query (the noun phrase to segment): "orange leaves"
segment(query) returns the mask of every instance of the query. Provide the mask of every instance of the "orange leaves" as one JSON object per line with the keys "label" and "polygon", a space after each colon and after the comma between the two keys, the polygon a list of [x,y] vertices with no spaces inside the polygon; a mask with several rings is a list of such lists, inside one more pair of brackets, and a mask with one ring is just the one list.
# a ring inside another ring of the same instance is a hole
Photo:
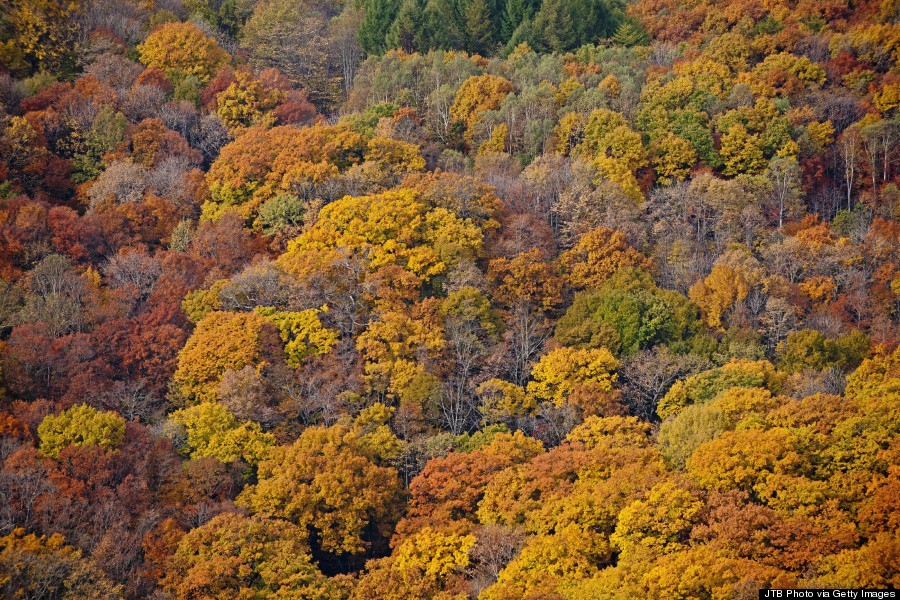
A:
{"label": "orange leaves", "polygon": [[570,284],[576,288],[598,288],[613,275],[622,270],[631,268],[646,270],[652,269],[652,260],[628,245],[623,233],[601,227],[583,235],[574,247],[560,256],[560,262]]}

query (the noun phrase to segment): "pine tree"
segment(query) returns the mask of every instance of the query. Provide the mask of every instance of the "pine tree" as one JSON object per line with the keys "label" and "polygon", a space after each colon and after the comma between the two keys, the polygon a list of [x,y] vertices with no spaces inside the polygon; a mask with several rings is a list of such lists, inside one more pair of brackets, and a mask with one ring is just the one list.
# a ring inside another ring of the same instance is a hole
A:
{"label": "pine tree", "polygon": [[647,45],[649,41],[649,37],[646,31],[636,22],[629,20],[621,22],[612,37],[612,41],[619,46],[630,47]]}
{"label": "pine tree", "polygon": [[487,0],[470,0],[466,10],[466,31],[468,40],[467,49],[471,52],[486,56],[493,52],[496,45],[494,24],[492,22]]}
{"label": "pine tree", "polygon": [[399,4],[397,0],[369,0],[365,7],[365,16],[359,30],[358,37],[361,46],[368,54],[382,54],[388,49],[387,36],[396,17],[399,9]]}
{"label": "pine tree", "polygon": [[417,50],[427,50],[427,40],[423,40],[423,7],[418,0],[404,0],[387,36],[387,45],[391,48],[401,48],[409,53]]}

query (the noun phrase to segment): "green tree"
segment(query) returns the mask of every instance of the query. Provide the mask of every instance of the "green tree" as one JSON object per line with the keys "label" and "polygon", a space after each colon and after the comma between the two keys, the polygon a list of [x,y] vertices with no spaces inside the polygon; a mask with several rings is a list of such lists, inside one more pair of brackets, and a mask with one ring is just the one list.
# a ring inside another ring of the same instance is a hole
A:
{"label": "green tree", "polygon": [[398,0],[366,0],[364,11],[365,15],[358,31],[358,37],[360,45],[367,53],[377,55],[383,54],[388,48],[387,41],[388,35],[400,9],[400,4]]}

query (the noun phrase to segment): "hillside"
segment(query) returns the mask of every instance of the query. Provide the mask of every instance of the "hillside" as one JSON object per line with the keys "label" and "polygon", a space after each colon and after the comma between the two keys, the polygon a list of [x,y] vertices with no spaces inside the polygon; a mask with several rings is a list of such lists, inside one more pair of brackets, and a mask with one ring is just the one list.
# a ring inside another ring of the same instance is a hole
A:
{"label": "hillside", "polygon": [[887,588],[900,580],[900,3],[715,0],[353,0],[19,0],[0,4],[0,593],[8,598],[411,600],[753,599],[761,588]]}

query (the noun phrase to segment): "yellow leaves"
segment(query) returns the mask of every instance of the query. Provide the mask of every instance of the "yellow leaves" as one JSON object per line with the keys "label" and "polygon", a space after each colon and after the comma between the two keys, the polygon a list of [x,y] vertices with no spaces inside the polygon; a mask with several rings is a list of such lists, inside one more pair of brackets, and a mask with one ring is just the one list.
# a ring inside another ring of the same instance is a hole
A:
{"label": "yellow leaves", "polygon": [[49,71],[58,67],[61,61],[74,44],[74,36],[78,30],[78,20],[74,18],[81,6],[77,1],[70,2],[55,0],[19,0],[4,5],[4,16],[5,28],[12,29],[3,37],[10,36],[8,41],[0,42],[0,64],[13,71],[27,71],[26,61]]}
{"label": "yellow leaves", "polygon": [[583,235],[572,249],[565,252],[560,256],[560,263],[571,285],[577,288],[598,288],[617,272],[628,268],[647,269],[652,268],[652,260],[628,245],[623,233],[600,227]]}
{"label": "yellow leaves", "polygon": [[443,272],[463,258],[475,257],[480,253],[482,238],[481,230],[471,220],[463,220],[445,209],[428,210],[415,193],[409,190],[396,190],[373,196],[343,198],[323,208],[315,225],[289,244],[287,252],[279,259],[281,267],[300,275],[302,255],[311,250],[346,249],[367,260],[369,268],[374,269],[387,265],[400,265],[415,274],[426,279]]}
{"label": "yellow leaves", "polygon": [[282,99],[283,93],[276,89],[266,89],[251,73],[244,71],[238,71],[235,75],[236,81],[232,83],[216,97],[216,114],[225,126],[234,133],[238,132],[247,127],[257,125],[270,126],[274,123],[275,119],[270,112]]}
{"label": "yellow leaves", "polygon": [[636,448],[649,447],[650,424],[635,417],[623,417],[619,416],[603,417],[591,416],[571,431],[566,437],[566,442],[582,444],[589,449],[595,449],[607,444],[612,444],[618,446],[628,446]]}
{"label": "yellow leaves", "polygon": [[227,463],[241,459],[250,465],[254,465],[267,458],[271,449],[275,444],[275,437],[269,433],[263,433],[259,425],[249,420],[239,424],[234,415],[223,405],[213,402],[205,402],[188,408],[176,411],[169,416],[170,423],[185,434],[188,454],[193,459],[211,456]]}
{"label": "yellow leaves", "polygon": [[[630,128],[621,114],[607,109],[597,109],[592,112],[584,128],[583,138],[573,152],[591,161],[605,178],[620,185],[627,194],[637,202],[643,201],[643,197],[634,175],[636,171],[647,164],[647,154],[640,134]],[[566,148],[571,142],[571,137],[578,122],[574,117],[565,123],[561,121],[557,132],[560,148]]]}
{"label": "yellow leaves", "polygon": [[92,561],[82,557],[82,551],[65,544],[65,536],[56,533],[49,536],[24,533],[25,529],[17,527],[0,539],[0,587],[8,598],[58,598],[66,600],[120,600],[124,598],[122,586],[114,584]]}
{"label": "yellow leaves", "polygon": [[689,291],[689,297],[700,308],[707,325],[723,330],[723,319],[727,311],[746,299],[751,288],[759,283],[762,272],[756,260],[741,251],[730,251],[718,259],[709,275],[704,279],[694,284]]}
{"label": "yellow leaves", "polygon": [[690,77],[694,83],[695,89],[701,89],[709,92],[720,99],[725,99],[734,83],[731,70],[727,65],[706,56],[702,56],[693,60],[678,62],[672,70],[679,75]]}
{"label": "yellow leaves", "polygon": [[338,583],[321,574],[313,561],[302,529],[284,521],[249,517],[226,511],[187,533],[179,542],[177,548],[168,565],[168,571],[161,581],[162,587],[176,600],[185,600],[192,598],[242,599],[257,598],[299,598],[321,600],[336,600],[347,596]]}
{"label": "yellow leaves", "polygon": [[480,600],[515,600],[523,598],[553,597],[556,587],[564,581],[584,579],[594,574],[597,569],[591,562],[591,539],[576,527],[570,527],[554,535],[535,536],[518,556],[501,571],[496,583],[479,595]]}
{"label": "yellow leaves", "polygon": [[698,156],[692,144],[686,140],[670,133],[654,142],[651,147],[653,164],[657,177],[658,182],[662,185],[670,185],[678,181],[684,181],[697,161]]}
{"label": "yellow leaves", "polygon": [[187,77],[194,77],[202,84],[206,84],[222,66],[227,65],[231,58],[213,39],[209,38],[193,23],[167,23],[152,32],[137,49],[143,64],[161,69],[168,77],[176,79]]}
{"label": "yellow leaves", "polygon": [[732,176],[744,173],[752,174],[761,172],[765,168],[766,164],[763,152],[763,142],[758,134],[750,134],[745,126],[741,123],[734,123],[721,137],[720,155],[725,165],[724,174]]}
{"label": "yellow leaves", "polygon": [[221,306],[219,295],[221,291],[229,284],[229,280],[223,279],[214,282],[209,288],[203,289],[199,289],[189,292],[185,297],[181,304],[182,310],[190,321],[196,324],[211,312],[220,310]]}
{"label": "yellow leaves", "polygon": [[885,115],[895,114],[900,106],[900,84],[896,83],[887,83],[873,96],[873,103],[878,111]]}
{"label": "yellow leaves", "polygon": [[466,136],[470,138],[481,113],[490,110],[497,110],[502,102],[513,90],[512,84],[504,78],[488,74],[471,77],[464,82],[457,92],[450,110],[450,116],[452,120],[462,122],[466,128]]}
{"label": "yellow leaves", "polygon": [[259,463],[258,483],[248,487],[237,497],[237,503],[254,513],[288,520],[318,539],[323,550],[337,554],[359,554],[368,547],[371,534],[375,530],[385,536],[393,521],[400,484],[395,469],[378,466],[368,456],[366,446],[361,444],[361,436],[344,423],[327,428],[308,427],[292,445],[274,448],[269,459]]}
{"label": "yellow leaves", "polygon": [[818,87],[825,83],[826,74],[824,69],[804,56],[782,52],[775,54],[770,54],[752,70],[753,81],[752,90],[758,95],[773,96],[777,94],[789,95],[800,91],[808,87]]}
{"label": "yellow leaves", "polygon": [[274,328],[265,318],[255,313],[211,312],[202,319],[178,356],[178,365],[172,382],[189,403],[213,401],[217,398],[217,388],[225,371],[229,369],[237,371],[249,364],[259,369],[264,363],[267,347],[271,345]]}
{"label": "yellow leaves", "polygon": [[408,571],[431,579],[442,580],[452,573],[460,571],[469,565],[469,552],[476,542],[475,537],[471,535],[462,535],[444,534],[429,527],[425,527],[414,535],[406,539],[396,552],[393,567],[400,571]]}
{"label": "yellow leaves", "polygon": [[58,414],[47,415],[38,426],[38,436],[40,440],[40,452],[55,459],[63,449],[69,446],[83,446],[96,445],[107,451],[117,450],[124,441],[125,429],[125,420],[113,411],[100,411],[85,404],[80,404]]}
{"label": "yellow leaves", "polygon": [[705,489],[726,490],[737,489],[753,493],[758,484],[765,483],[768,474],[791,474],[802,464],[797,452],[798,440],[794,434],[783,428],[766,429],[746,429],[726,432],[719,437],[700,446],[687,461],[686,465],[688,474]]}
{"label": "yellow leaves", "polygon": [[288,365],[297,366],[308,356],[328,354],[337,342],[339,334],[337,330],[324,327],[319,317],[327,308],[288,312],[278,311],[270,307],[259,307],[254,311],[267,318],[277,326],[280,332],[281,339],[285,344]]}
{"label": "yellow leaves", "polygon": [[402,397],[414,387],[426,383],[421,379],[425,374],[422,366],[417,363],[417,359],[436,356],[446,343],[437,308],[434,302],[422,302],[410,312],[405,312],[402,307],[390,308],[381,311],[377,319],[372,321],[367,328],[357,339],[357,348],[367,360],[366,371],[371,384],[375,389],[388,390]]}
{"label": "yellow leaves", "polygon": [[419,146],[405,142],[383,137],[375,137],[368,142],[366,157],[366,161],[372,161],[397,173],[419,172],[425,169],[425,161],[420,153]]}
{"label": "yellow leaves", "polygon": [[[614,546],[618,547],[623,555],[634,554],[640,555],[647,552],[658,553],[670,553],[686,546],[691,528],[703,506],[703,502],[698,499],[691,493],[672,481],[666,480],[654,486],[643,499],[634,502],[620,511],[615,532],[611,535],[610,540]],[[625,561],[630,557],[624,556]]]}
{"label": "yellow leaves", "polygon": [[588,385],[602,392],[611,392],[617,377],[613,372],[618,366],[618,362],[606,348],[584,350],[563,347],[552,350],[544,355],[532,370],[533,380],[527,384],[527,392],[538,400],[550,402],[558,407],[566,404],[571,393],[580,386]]}
{"label": "yellow leaves", "polygon": [[808,134],[816,149],[822,151],[834,142],[834,138],[835,130],[830,120],[826,120],[821,122],[817,121],[812,121],[806,124],[806,129]]}
{"label": "yellow leaves", "polygon": [[769,390],[762,388],[749,388],[735,387],[727,390],[718,395],[710,406],[720,411],[726,417],[729,427],[733,427],[742,419],[753,414],[762,416],[781,404],[781,400],[773,395]]}
{"label": "yellow leaves", "polygon": [[534,397],[527,394],[523,388],[513,383],[495,378],[486,381],[479,386],[477,391],[482,403],[480,409],[486,423],[502,422],[510,417],[521,417],[533,413],[537,407],[537,403]]}
{"label": "yellow leaves", "polygon": [[560,118],[555,128],[554,132],[556,140],[556,151],[562,155],[567,156],[580,144],[584,131],[584,120],[579,113],[574,111],[567,113]]}
{"label": "yellow leaves", "polygon": [[436,208],[426,213],[426,225],[424,239],[434,250],[442,262],[452,267],[464,260],[476,260],[481,254],[484,235],[482,231],[472,219],[460,219],[455,213],[443,208]]}
{"label": "yellow leaves", "polygon": [[491,129],[489,138],[482,143],[478,150],[479,155],[495,153],[501,153],[506,152],[507,146],[507,139],[509,136],[509,128],[504,122]]}
{"label": "yellow leaves", "polygon": [[798,287],[803,294],[816,304],[827,305],[836,298],[837,286],[832,278],[827,276],[814,276],[798,284]]}

